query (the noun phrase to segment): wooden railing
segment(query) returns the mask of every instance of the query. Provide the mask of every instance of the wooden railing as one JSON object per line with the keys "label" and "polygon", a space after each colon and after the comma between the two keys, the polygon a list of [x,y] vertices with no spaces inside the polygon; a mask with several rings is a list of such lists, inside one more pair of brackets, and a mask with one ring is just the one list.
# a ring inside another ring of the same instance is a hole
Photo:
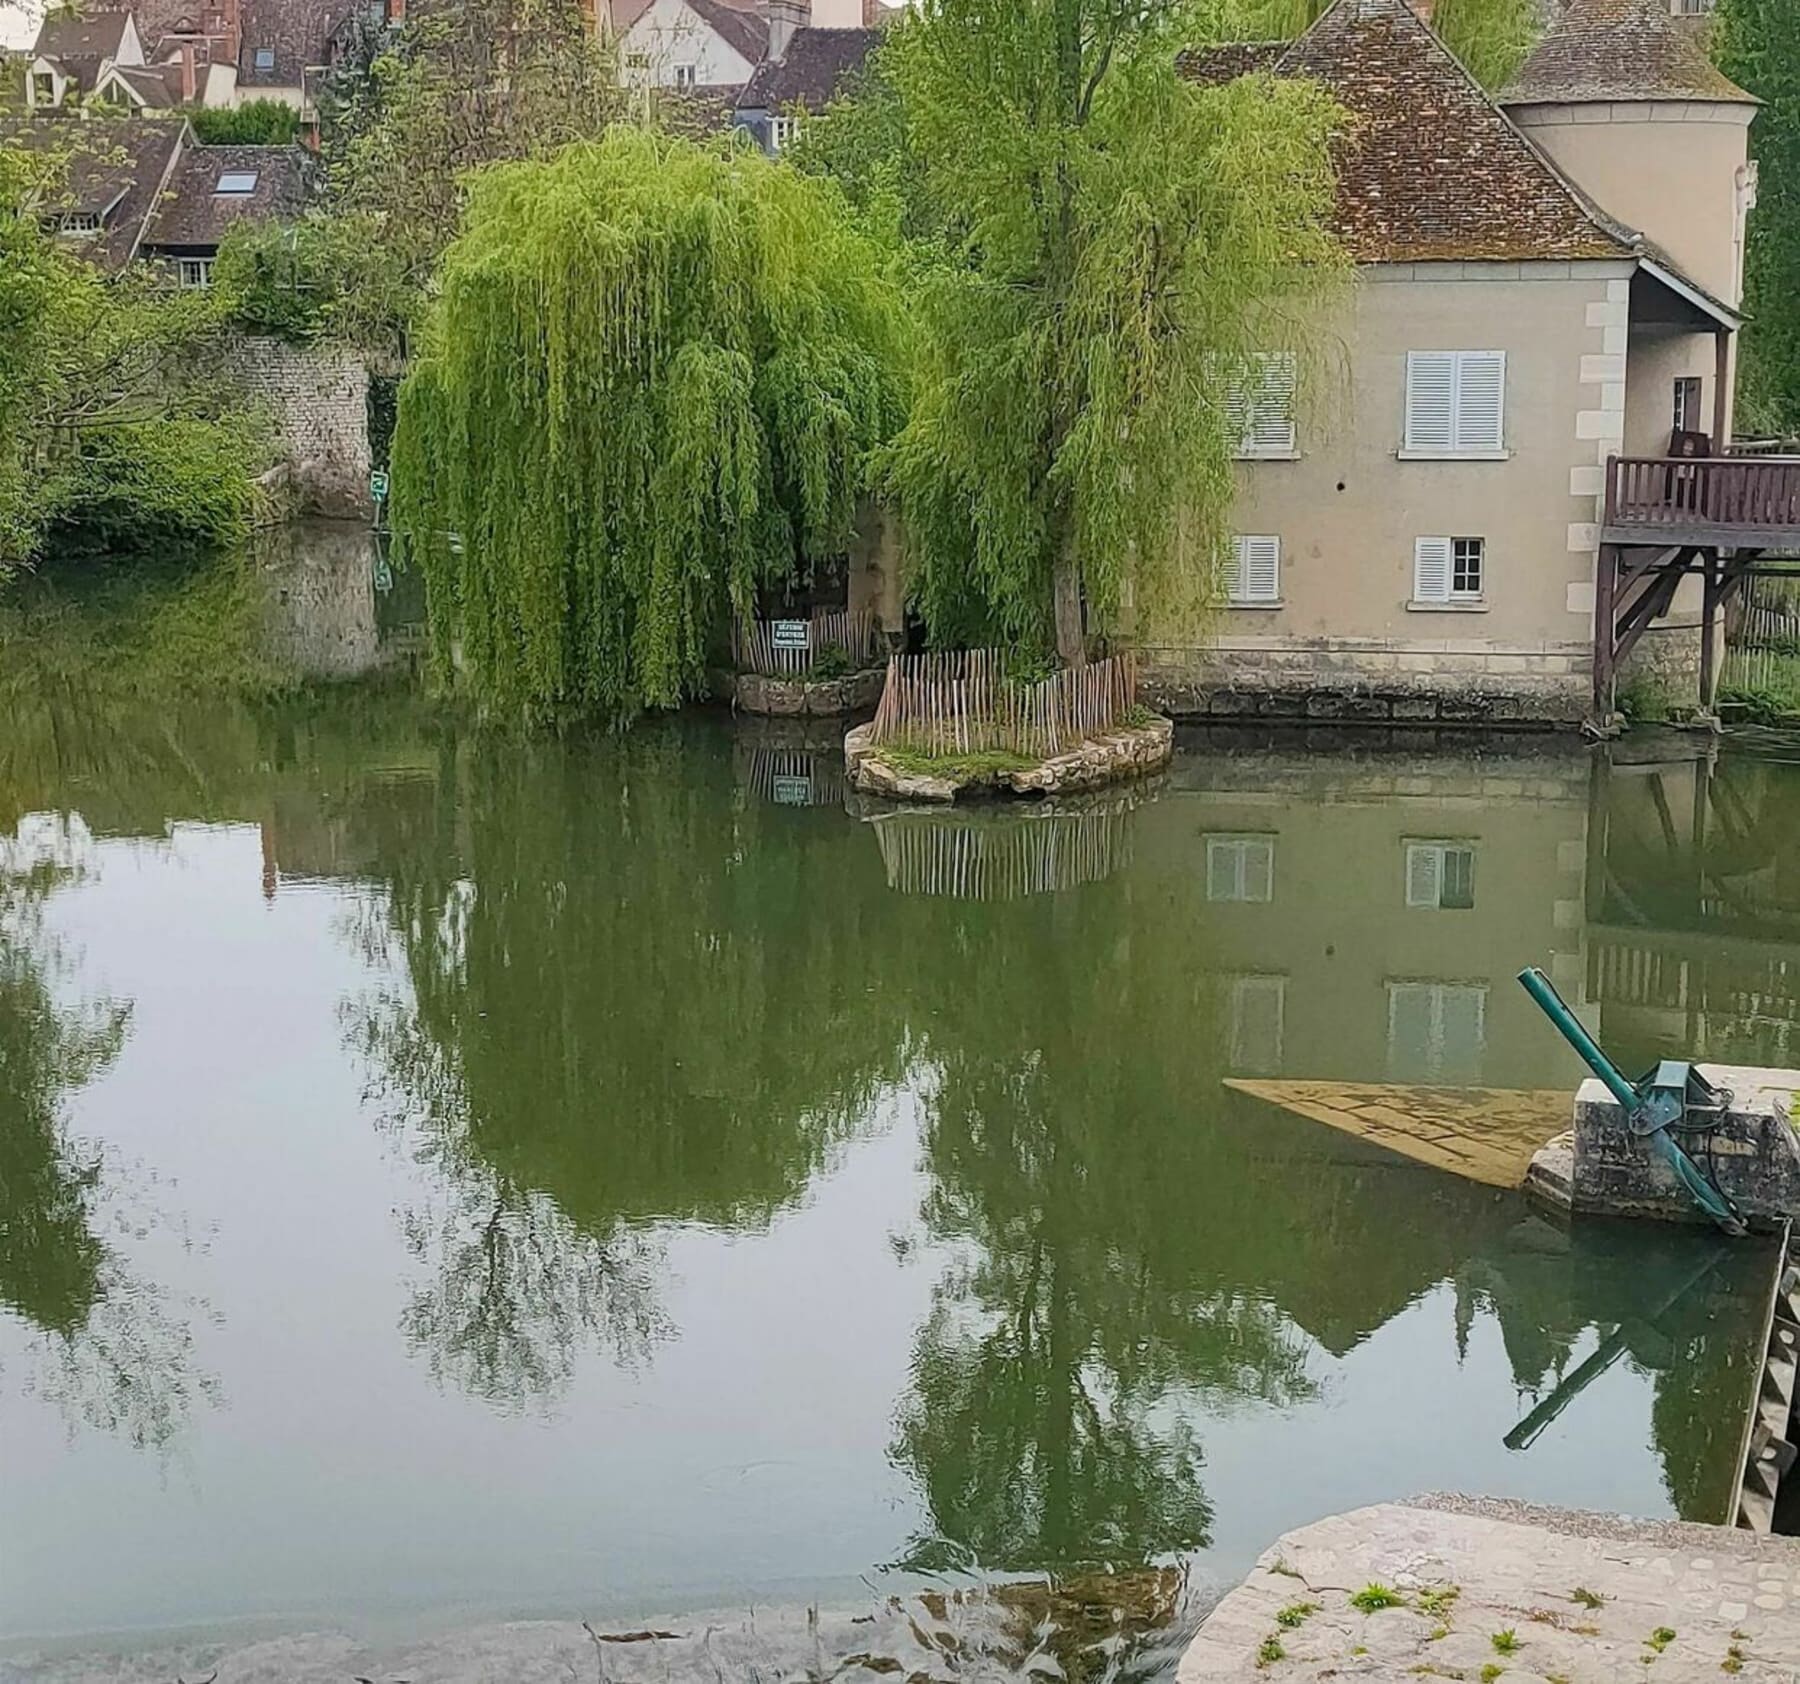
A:
{"label": "wooden railing", "polygon": [[881,642],[880,628],[872,610],[815,610],[810,616],[749,620],[734,617],[732,629],[732,656],[736,671],[771,676],[792,676],[809,670],[825,649],[840,648],[856,670],[876,664]]}
{"label": "wooden railing", "polygon": [[937,757],[1000,750],[1042,758],[1058,754],[1121,724],[1137,702],[1137,670],[1134,656],[1125,654],[1059,672],[1038,683],[1021,684],[1008,677],[1008,657],[999,649],[890,657],[885,687],[872,728],[872,743],[902,745]]}
{"label": "wooden railing", "polygon": [[1751,529],[1764,533],[1792,530],[1800,542],[1800,457],[1739,457],[1690,459],[1615,457],[1609,459],[1606,486],[1605,526],[1643,531],[1645,542],[1656,542],[1660,535],[1673,541],[1697,528]]}

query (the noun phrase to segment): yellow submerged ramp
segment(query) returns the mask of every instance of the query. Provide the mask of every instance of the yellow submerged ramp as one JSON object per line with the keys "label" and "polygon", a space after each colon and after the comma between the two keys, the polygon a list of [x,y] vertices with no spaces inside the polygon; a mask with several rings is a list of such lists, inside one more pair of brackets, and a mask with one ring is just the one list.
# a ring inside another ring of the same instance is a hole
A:
{"label": "yellow submerged ramp", "polygon": [[1571,1126],[1572,1094],[1566,1089],[1510,1089],[1366,1084],[1313,1080],[1227,1079],[1226,1086],[1418,1161],[1485,1185],[1519,1188],[1536,1151]]}

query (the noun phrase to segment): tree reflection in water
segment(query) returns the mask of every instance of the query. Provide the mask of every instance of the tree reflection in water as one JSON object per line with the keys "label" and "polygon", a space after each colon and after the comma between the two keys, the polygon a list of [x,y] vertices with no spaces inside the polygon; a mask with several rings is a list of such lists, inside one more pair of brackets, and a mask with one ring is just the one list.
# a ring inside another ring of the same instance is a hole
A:
{"label": "tree reflection in water", "polygon": [[0,1131],[0,1307],[19,1316],[37,1335],[29,1388],[55,1402],[69,1422],[120,1435],[140,1448],[165,1446],[183,1423],[196,1398],[211,1395],[212,1383],[194,1364],[192,1331],[159,1290],[136,1276],[102,1235],[109,1176],[101,1154],[70,1137],[65,1112],[68,1097],[110,1068],[125,1042],[130,1006],[104,1001],[75,1007],[59,1002],[52,983],[64,961],[44,923],[45,901],[79,877],[82,838],[71,825],[37,821],[0,840]]}

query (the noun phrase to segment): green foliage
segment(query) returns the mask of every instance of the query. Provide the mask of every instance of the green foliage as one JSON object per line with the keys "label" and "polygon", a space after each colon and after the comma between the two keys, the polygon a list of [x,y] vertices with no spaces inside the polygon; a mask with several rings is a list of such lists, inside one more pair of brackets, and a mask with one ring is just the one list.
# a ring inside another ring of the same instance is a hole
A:
{"label": "green foliage", "polygon": [[176,538],[209,543],[242,530],[258,462],[254,436],[213,353],[226,307],[207,292],[163,290],[142,272],[109,280],[46,240],[28,206],[52,190],[63,160],[0,143],[0,282],[0,573],[37,555],[49,540],[135,547]]}
{"label": "green foliage", "polygon": [[592,28],[584,0],[411,0],[403,27],[393,30],[364,19],[351,24],[355,36],[321,90],[321,152],[329,209],[349,230],[334,251],[348,269],[329,322],[332,332],[378,352],[403,351],[430,303],[438,264],[458,225],[470,173],[491,162],[549,158],[569,143],[598,138],[609,124],[629,114],[628,94],[619,87],[611,45]]}
{"label": "green foliage", "polygon": [[380,256],[372,250],[368,231],[352,219],[314,215],[288,226],[240,222],[226,235],[215,264],[214,281],[238,325],[254,333],[267,334],[296,343],[308,342],[327,330],[350,296],[359,298],[358,309],[367,307],[360,281],[379,278]]}
{"label": "green foliage", "polygon": [[1675,1629],[1659,1625],[1646,1640],[1647,1645],[1659,1655],[1678,1637]]}
{"label": "green foliage", "polygon": [[[1296,346],[1322,325],[1316,304],[1340,266],[1326,223],[1333,195],[1327,145],[1339,115],[1315,84],[1255,78],[1204,91],[1176,77],[1175,50],[1208,37],[1208,16],[1180,0],[1124,10],[1103,0],[926,0],[890,30],[878,68],[893,97],[875,101],[865,155],[879,157],[882,136],[900,135],[901,157],[859,167],[854,189],[915,235],[913,290],[923,333],[913,414],[887,458],[887,480],[902,510],[912,593],[937,644],[992,642],[1042,650],[1054,641],[1066,657],[1079,652],[1076,592],[1085,593],[1090,632],[1122,625],[1128,598],[1139,628],[1191,616],[1208,593],[1210,565],[1225,536],[1234,488],[1222,369],[1248,352]],[[839,113],[820,145],[854,153],[853,116]]]}
{"label": "green foliage", "polygon": [[1303,1601],[1286,1605],[1276,1613],[1275,1617],[1277,1625],[1290,1629],[1298,1628],[1313,1614],[1318,1612],[1320,1604]]}
{"label": "green foliage", "polygon": [[206,107],[194,109],[186,113],[198,141],[205,145],[287,145],[297,141],[299,134],[299,111],[284,102],[260,97],[235,107]]}
{"label": "green foliage", "polygon": [[1361,1590],[1351,1595],[1349,1601],[1351,1606],[1366,1614],[1393,1608],[1405,1606],[1406,1598],[1397,1590],[1379,1583],[1370,1583]]}
{"label": "green foliage", "polygon": [[1263,1640],[1258,1650],[1256,1665],[1262,1669],[1286,1658],[1286,1651],[1279,1637],[1272,1635]]}
{"label": "green foliage", "polygon": [[1800,236],[1800,0],[1721,0],[1717,17],[1715,52],[1723,71],[1764,102],[1751,131],[1751,151],[1758,164],[1758,204],[1750,219],[1745,257],[1745,309],[1748,320],[1741,337],[1739,432],[1761,430],[1787,436],[1800,431]]}
{"label": "green foliage", "polygon": [[901,412],[898,304],[831,187],[757,156],[619,128],[550,162],[498,166],[474,178],[465,228],[443,263],[442,297],[399,401],[392,522],[427,577],[434,648],[444,673],[454,646],[477,694],[501,704],[602,710],[673,705],[700,689],[708,646],[730,604],[748,613],[760,586],[794,579],[847,546],[871,453],[894,430]]}
{"label": "green foliage", "polygon": [[1570,1600],[1590,1610],[1597,1610],[1605,1604],[1607,1598],[1601,1594],[1582,1586],[1577,1586],[1570,1592]]}
{"label": "green foliage", "polygon": [[1444,1618],[1450,1613],[1461,1594],[1459,1585],[1427,1588],[1418,1593],[1416,1604],[1421,1612],[1432,1618]]}
{"label": "green foliage", "polygon": [[841,644],[828,643],[816,652],[811,662],[808,675],[812,680],[823,681],[845,677],[857,669],[848,651]]}
{"label": "green foliage", "polygon": [[895,769],[907,774],[973,780],[992,779],[1009,773],[1028,770],[1041,763],[1027,756],[1003,749],[994,749],[964,754],[938,755],[900,745],[882,747],[880,758]]}
{"label": "green foliage", "polygon": [[1506,1628],[1492,1634],[1490,1639],[1492,1646],[1497,1653],[1506,1655],[1515,1654],[1522,1644],[1514,1628]]}
{"label": "green foliage", "polygon": [[1656,723],[1668,720],[1673,710],[1673,703],[1667,687],[1655,677],[1639,673],[1632,676],[1618,688],[1618,709],[1630,723]]}
{"label": "green foliage", "polygon": [[1511,79],[1533,47],[1543,28],[1543,12],[1536,0],[1440,0],[1433,14],[1433,25],[1442,40],[1487,91],[1501,90]]}
{"label": "green foliage", "polygon": [[1480,1670],[1479,1677],[1482,1684],[1492,1684],[1507,1670],[1496,1662],[1491,1662],[1484,1665]]}

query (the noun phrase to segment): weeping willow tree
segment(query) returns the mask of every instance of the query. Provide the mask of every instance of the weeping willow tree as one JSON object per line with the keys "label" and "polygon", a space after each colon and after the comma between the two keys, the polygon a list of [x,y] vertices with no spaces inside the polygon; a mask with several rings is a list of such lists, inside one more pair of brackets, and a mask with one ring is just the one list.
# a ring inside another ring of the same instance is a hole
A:
{"label": "weeping willow tree", "polygon": [[[1546,10],[1542,0],[1438,0],[1430,6],[1414,1],[1416,8],[1425,15],[1440,38],[1485,89],[1495,92],[1504,86],[1523,62],[1544,28]],[[1222,0],[1220,23],[1225,32],[1246,41],[1276,41],[1294,38],[1305,32],[1327,8],[1328,0]]]}
{"label": "weeping willow tree", "polygon": [[1139,626],[1183,620],[1208,591],[1208,560],[1229,528],[1234,437],[1223,370],[1254,352],[1292,348],[1320,323],[1311,305],[1343,267],[1327,223],[1334,193],[1328,146],[1340,114],[1317,84],[1260,77],[1203,89],[1177,76],[1177,49],[1220,38],[1216,13],[1183,0],[923,0],[891,32],[879,66],[898,99],[915,225],[929,228],[941,260],[923,265],[916,287],[923,342],[913,412],[887,458],[908,547],[911,589],[937,642],[998,641],[1081,659],[1087,632],[1117,628],[1129,603]]}
{"label": "weeping willow tree", "polygon": [[847,548],[872,454],[901,420],[901,337],[895,298],[835,187],[749,154],[621,128],[552,160],[498,166],[474,178],[463,228],[447,255],[424,352],[402,389],[394,451],[394,521],[426,575],[433,648],[486,698],[499,704],[606,711],[675,704],[700,686],[709,644],[729,605],[749,611],[760,586],[798,576]]}

